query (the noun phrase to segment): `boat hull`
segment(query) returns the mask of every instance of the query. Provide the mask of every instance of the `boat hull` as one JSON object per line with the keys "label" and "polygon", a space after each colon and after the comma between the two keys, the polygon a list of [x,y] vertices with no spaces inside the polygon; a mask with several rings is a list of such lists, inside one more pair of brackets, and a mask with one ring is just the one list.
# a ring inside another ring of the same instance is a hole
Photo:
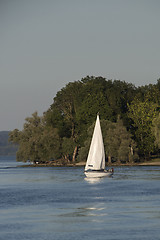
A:
{"label": "boat hull", "polygon": [[107,171],[106,170],[102,171],[86,171],[83,173],[87,176],[85,177],[92,178],[98,178],[105,177],[109,177],[113,175],[113,170],[111,169]]}

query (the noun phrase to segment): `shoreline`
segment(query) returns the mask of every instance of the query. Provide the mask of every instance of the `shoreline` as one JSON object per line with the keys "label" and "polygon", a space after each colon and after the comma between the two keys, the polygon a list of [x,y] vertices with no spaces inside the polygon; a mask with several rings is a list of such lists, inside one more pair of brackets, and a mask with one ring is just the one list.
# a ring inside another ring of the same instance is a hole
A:
{"label": "shoreline", "polygon": [[[76,163],[72,163],[64,164],[58,163],[60,164],[56,163],[51,163],[37,164],[33,164],[23,165],[20,167],[84,167],[86,163],[87,162],[80,162]],[[114,164],[114,163],[111,165],[107,165],[106,163],[106,168],[112,167],[125,166],[160,166],[160,161],[155,161],[151,162],[151,161],[149,162],[134,163],[118,164]]]}

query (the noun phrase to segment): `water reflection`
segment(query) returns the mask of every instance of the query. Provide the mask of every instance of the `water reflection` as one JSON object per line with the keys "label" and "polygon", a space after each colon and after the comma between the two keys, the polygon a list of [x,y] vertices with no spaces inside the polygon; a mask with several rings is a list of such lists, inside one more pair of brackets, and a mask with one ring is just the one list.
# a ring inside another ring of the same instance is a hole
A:
{"label": "water reflection", "polygon": [[[95,218],[96,217],[100,217],[108,215],[106,211],[106,207],[105,209],[104,205],[99,206],[97,205],[92,205],[94,206],[89,206],[76,208],[66,209],[58,209],[63,212],[62,213],[57,215],[59,217],[71,218],[75,217],[77,218],[81,217],[85,218],[88,217],[86,218],[90,217],[89,218],[95,217],[94,218],[94,221],[98,221],[100,220]],[[78,221],[78,220],[79,219],[75,220]],[[87,222],[87,219],[86,220]],[[101,220],[102,222],[102,219]]]}
{"label": "water reflection", "polygon": [[92,184],[98,183],[102,181],[102,178],[86,178],[88,177],[84,178],[85,181]]}

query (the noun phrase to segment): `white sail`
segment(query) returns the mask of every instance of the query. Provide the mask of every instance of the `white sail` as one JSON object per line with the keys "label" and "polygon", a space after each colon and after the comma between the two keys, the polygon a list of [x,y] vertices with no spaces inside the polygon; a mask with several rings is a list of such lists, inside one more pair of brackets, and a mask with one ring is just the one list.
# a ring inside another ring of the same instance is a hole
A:
{"label": "white sail", "polygon": [[94,170],[98,170],[105,169],[105,156],[103,140],[101,128],[100,124],[99,115],[97,115],[96,123],[95,126],[92,139],[88,156],[85,168],[85,172],[86,171],[89,169]]}

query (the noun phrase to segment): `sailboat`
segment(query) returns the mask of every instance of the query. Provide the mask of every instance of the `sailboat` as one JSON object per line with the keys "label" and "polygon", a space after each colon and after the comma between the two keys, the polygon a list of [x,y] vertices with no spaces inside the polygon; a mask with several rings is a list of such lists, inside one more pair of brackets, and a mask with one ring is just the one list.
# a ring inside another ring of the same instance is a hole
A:
{"label": "sailboat", "polygon": [[104,146],[101,128],[100,123],[99,114],[97,114],[97,117],[95,125],[93,134],[89,151],[84,173],[85,173],[86,177],[92,177],[92,178],[96,177],[98,178],[108,176],[112,176],[114,171],[112,167],[112,169],[105,170],[105,155]]}

